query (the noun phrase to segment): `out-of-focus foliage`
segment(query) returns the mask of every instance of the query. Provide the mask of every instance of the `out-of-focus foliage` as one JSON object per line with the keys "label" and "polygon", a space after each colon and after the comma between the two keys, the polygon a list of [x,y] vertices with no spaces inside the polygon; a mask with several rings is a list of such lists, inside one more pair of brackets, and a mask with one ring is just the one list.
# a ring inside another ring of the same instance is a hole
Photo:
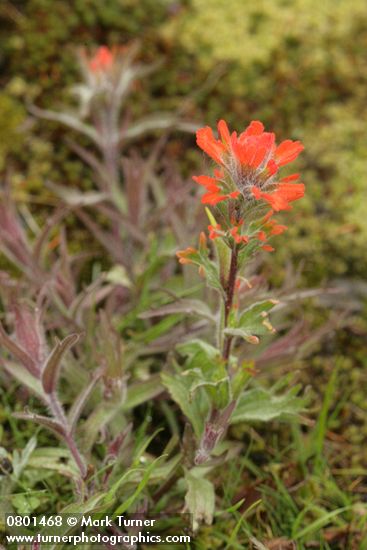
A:
{"label": "out-of-focus foliage", "polygon": [[[129,106],[136,114],[157,108],[166,109],[177,108],[184,97],[197,89],[198,95],[186,107],[191,114],[211,125],[224,114],[230,122],[241,127],[253,118],[260,118],[270,127],[305,142],[303,177],[309,191],[307,200],[294,217],[294,228],[283,237],[288,258],[291,250],[294,261],[303,258],[306,281],[311,284],[343,274],[362,276],[367,271],[365,197],[366,193],[364,151],[366,141],[367,75],[365,68],[365,51],[367,36],[367,13],[364,0],[334,2],[265,0],[253,3],[236,0],[193,0],[182,2],[145,0],[60,2],[52,0],[31,0],[27,3],[6,1],[1,5],[3,51],[0,59],[5,95],[0,96],[1,110],[12,135],[16,123],[22,116],[24,101],[32,101],[43,107],[56,107],[63,101],[72,101],[65,90],[75,79],[76,70],[74,48],[78,45],[125,43],[135,37],[143,40],[142,57],[149,61],[161,59],[163,64],[147,84],[138,86],[135,92],[136,100]],[[80,164],[63,144],[63,130],[52,123],[37,123],[28,128],[28,138],[22,137],[25,147],[19,147],[19,139],[4,139],[0,153],[2,165],[7,152],[20,167],[28,166],[28,189],[40,188],[42,178],[47,177],[73,185],[89,186],[88,179]],[[175,140],[170,147],[171,156],[182,158],[182,145]],[[278,253],[277,258],[282,265],[286,257]],[[200,89],[209,77],[209,84]],[[9,34],[9,23],[14,29]]]}

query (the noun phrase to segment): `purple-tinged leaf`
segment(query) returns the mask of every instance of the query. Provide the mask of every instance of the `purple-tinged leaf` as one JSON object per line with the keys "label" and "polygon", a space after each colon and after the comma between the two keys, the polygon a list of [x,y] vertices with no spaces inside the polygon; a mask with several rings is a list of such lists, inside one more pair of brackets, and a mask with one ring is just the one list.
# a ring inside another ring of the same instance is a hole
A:
{"label": "purple-tinged leaf", "polygon": [[12,417],[22,420],[29,420],[49,429],[61,437],[65,437],[65,429],[62,424],[55,420],[51,418],[30,412],[24,412],[22,413],[13,413]]}
{"label": "purple-tinged leaf", "polygon": [[38,365],[42,361],[42,357],[44,350],[44,340],[40,325],[39,324],[39,315],[33,315],[26,305],[12,304],[12,308],[14,312],[15,322],[14,321],[16,338],[21,346]]}
{"label": "purple-tinged leaf", "polygon": [[104,373],[104,368],[96,370],[91,378],[89,383],[81,392],[74,402],[70,410],[68,417],[69,422],[71,431],[75,429],[76,424],[84,407],[94,388],[97,383]]}
{"label": "purple-tinged leaf", "polygon": [[176,302],[164,305],[160,307],[155,309],[151,309],[139,315],[140,318],[145,319],[160,316],[177,313],[181,313],[189,315],[196,315],[200,317],[204,317],[212,322],[215,322],[215,318],[210,309],[204,302],[200,300],[188,299],[183,299]]}
{"label": "purple-tinged leaf", "polygon": [[71,334],[65,338],[60,342],[58,342],[47,359],[42,371],[42,383],[44,390],[47,394],[52,394],[56,388],[59,376],[61,366],[61,362],[65,353],[79,340],[79,334]]}
{"label": "purple-tinged leaf", "polygon": [[30,355],[13,341],[6,333],[0,322],[0,343],[17,359],[21,362],[24,366],[33,376],[38,377],[39,371],[37,365]]}

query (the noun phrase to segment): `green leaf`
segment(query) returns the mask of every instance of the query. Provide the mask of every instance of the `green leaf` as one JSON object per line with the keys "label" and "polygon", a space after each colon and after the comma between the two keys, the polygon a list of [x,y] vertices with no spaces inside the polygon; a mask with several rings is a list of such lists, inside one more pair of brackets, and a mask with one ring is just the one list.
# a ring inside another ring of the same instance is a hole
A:
{"label": "green leaf", "polygon": [[[217,256],[220,268],[220,273],[221,279],[225,279],[225,278],[229,271],[231,258],[231,250],[221,237],[216,239],[214,239],[213,244],[216,251]],[[211,225],[216,226],[217,222],[213,214],[206,206],[205,210]]]}
{"label": "green leaf", "polygon": [[201,370],[195,369],[191,369],[183,373],[190,381],[190,385],[189,392],[192,399],[196,391],[203,388],[207,394],[211,403],[216,407],[214,408],[223,409],[228,405],[230,394],[229,377],[223,365],[221,369],[212,369],[205,378]]}
{"label": "green leaf", "polygon": [[200,437],[203,427],[203,418],[205,418],[206,412],[202,409],[208,404],[203,401],[197,392],[193,397],[190,393],[190,381],[181,374],[169,375],[165,373],[162,373],[162,382],[169,392],[172,398],[179,406],[185,415],[190,421],[197,437]]}
{"label": "green leaf", "polygon": [[211,287],[219,291],[223,296],[224,292],[220,279],[220,276],[218,268],[217,263],[210,260],[209,255],[209,249],[205,246],[200,246],[198,250],[190,248],[189,252],[184,256],[192,263],[200,267],[204,271],[207,283]]}
{"label": "green leaf", "polygon": [[267,422],[279,418],[295,417],[299,415],[301,411],[305,409],[305,399],[296,396],[301,387],[296,386],[283,395],[275,395],[271,389],[259,388],[255,388],[244,392],[239,399],[238,404],[231,418],[231,423],[235,423],[251,421],[260,421]]}
{"label": "green leaf", "polygon": [[37,448],[32,454],[28,462],[28,467],[43,471],[48,470],[56,472],[61,475],[70,478],[78,478],[78,473],[75,464],[71,457],[69,450],[66,449],[46,447],[48,448]]}
{"label": "green leaf", "polygon": [[275,300],[263,300],[265,301],[258,302],[245,309],[240,315],[238,319],[234,316],[231,316],[229,320],[230,322],[228,327],[224,329],[224,333],[236,337],[240,337],[253,344],[258,344],[259,340],[258,336],[275,331],[268,319],[268,313],[278,302]]}
{"label": "green leaf", "polygon": [[35,496],[23,494],[15,494],[10,497],[13,506],[18,514],[26,514],[26,515],[30,514],[41,504],[41,500]]}
{"label": "green leaf", "polygon": [[132,495],[128,498],[114,511],[113,516],[114,518],[122,514],[128,510],[134,503],[147,484],[150,478],[153,471],[158,465],[165,457],[164,456],[160,456],[151,463],[147,467],[144,472],[143,476],[137,487]]}
{"label": "green leaf", "polygon": [[214,289],[220,291],[218,292],[223,293],[223,288],[221,283],[218,269],[217,265],[213,262],[205,258],[200,265],[204,268],[205,274],[206,279],[209,286]]}
{"label": "green leaf", "polygon": [[216,361],[220,357],[220,353],[218,349],[213,346],[205,341],[200,339],[194,339],[187,342],[184,342],[176,346],[177,351],[182,355],[188,357],[191,363],[193,363],[195,367],[205,366],[209,360],[209,362]]}
{"label": "green leaf", "polygon": [[332,519],[350,509],[352,506],[344,506],[346,507],[339,508],[330,512],[326,513],[301,530],[297,533],[292,536],[296,540],[306,537],[308,537],[318,531],[330,522]]}
{"label": "green leaf", "polygon": [[121,404],[117,404],[114,400],[103,400],[102,402],[98,403],[83,425],[82,439],[81,444],[82,448],[87,452],[92,448],[98,438],[99,432],[117,416],[122,409]]}
{"label": "green leaf", "polygon": [[155,309],[151,309],[139,315],[139,317],[144,319],[153,317],[166,315],[176,313],[182,313],[188,315],[196,315],[207,319],[215,323],[215,318],[210,309],[205,302],[200,300],[190,299],[183,299],[172,303],[167,304]]}
{"label": "green leaf", "polygon": [[214,239],[214,244],[216,251],[220,268],[220,276],[223,281],[228,273],[229,273],[231,257],[231,250],[225,242],[220,238],[216,238],[218,239]]}
{"label": "green leaf", "polygon": [[182,319],[181,315],[169,315],[145,331],[134,333],[134,340],[137,342],[143,342],[147,344],[155,340],[161,336],[166,334],[170,329],[179,323]]}
{"label": "green leaf", "polygon": [[125,411],[129,410],[145,402],[153,399],[161,393],[164,389],[161,384],[160,375],[154,375],[149,380],[135,383],[128,387],[128,391],[126,400],[122,406],[122,410]]}
{"label": "green leaf", "polygon": [[26,386],[36,395],[40,398],[45,398],[45,396],[40,382],[33,376],[23,367],[17,363],[9,362],[5,362],[5,367],[8,373],[14,377],[17,381]]}
{"label": "green leaf", "polygon": [[236,337],[240,337],[247,341],[248,343],[255,344],[255,345],[259,343],[259,338],[256,336],[241,328],[225,328],[223,331],[225,335],[228,335]]}
{"label": "green leaf", "polygon": [[137,447],[134,451],[134,459],[132,465],[133,467],[137,467],[139,465],[141,457],[142,457],[148,447],[158,434],[164,430],[164,428],[162,427],[155,430],[152,434],[145,438],[140,442],[138,443]]}
{"label": "green leaf", "polygon": [[259,335],[274,331],[267,320],[268,312],[279,302],[275,300],[263,300],[265,301],[258,302],[245,309],[240,315],[237,326],[250,334]]}
{"label": "green leaf", "polygon": [[123,286],[127,288],[132,288],[132,283],[124,266],[120,265],[116,265],[109,270],[106,275],[106,281],[114,284]]}
{"label": "green leaf", "polygon": [[199,339],[197,339],[177,345],[177,350],[183,355],[188,356],[184,366],[188,369],[182,374],[187,378],[189,393],[192,399],[194,394],[199,388],[203,388],[207,394],[211,403],[216,407],[220,409],[224,408],[228,403],[230,395],[229,388],[229,381],[227,372],[219,350],[207,343]]}
{"label": "green leaf", "polygon": [[[106,493],[95,493],[89,500],[82,502],[76,502],[69,505],[61,510],[59,514],[71,515],[76,514],[79,516],[87,515],[106,510],[108,507],[102,504],[105,494]],[[65,520],[61,527],[48,526],[43,529],[41,533],[43,535],[54,535],[63,536],[75,530],[75,526],[69,526]],[[47,545],[49,544],[42,545],[42,550],[56,550],[60,548],[60,544],[56,543]]]}
{"label": "green leaf", "polygon": [[243,391],[245,387],[252,378],[254,365],[252,362],[243,362],[241,365],[237,364],[233,365],[233,374],[231,380],[232,398],[236,400]]}
{"label": "green leaf", "polygon": [[240,250],[238,258],[238,269],[242,269],[241,268],[246,260],[252,256],[260,247],[260,242],[255,239],[251,239],[249,243]]}
{"label": "green leaf", "polygon": [[212,524],[215,506],[215,493],[213,484],[209,481],[203,478],[198,477],[191,472],[187,472],[185,478],[187,485],[187,492],[185,498],[186,507],[192,516],[193,526],[193,530],[196,531],[200,525],[200,523],[204,521],[208,525]]}
{"label": "green leaf", "polygon": [[13,456],[13,474],[16,480],[19,478],[21,473],[28,463],[31,456],[37,445],[37,437],[32,437],[28,442],[26,446],[19,455],[18,451],[14,451]]}

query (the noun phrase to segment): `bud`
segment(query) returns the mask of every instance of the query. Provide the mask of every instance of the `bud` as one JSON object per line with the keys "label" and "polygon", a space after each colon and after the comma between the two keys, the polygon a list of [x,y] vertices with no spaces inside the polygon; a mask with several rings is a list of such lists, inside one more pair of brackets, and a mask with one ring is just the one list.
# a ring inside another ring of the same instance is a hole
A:
{"label": "bud", "polygon": [[114,60],[114,56],[112,52],[108,47],[104,46],[100,46],[95,53],[92,58],[88,61],[88,65],[90,69],[93,73],[104,71],[108,71],[113,64]]}
{"label": "bud", "polygon": [[199,465],[207,461],[210,457],[211,453],[215,447],[224,431],[224,427],[213,424],[208,420],[205,425],[203,437],[198,450],[195,456],[195,464]]}
{"label": "bud", "polygon": [[194,263],[190,258],[190,256],[199,253],[196,249],[192,247],[188,247],[187,249],[176,252],[176,255],[179,259],[179,263],[184,264],[189,264]]}
{"label": "bud", "polygon": [[200,266],[198,270],[199,275],[203,278],[205,278],[205,270],[203,266]]}
{"label": "bud", "polygon": [[208,420],[206,421],[203,434],[200,443],[199,447],[196,453],[194,462],[198,465],[202,464],[208,460],[212,452],[216,446],[224,432],[227,430],[232,413],[236,405],[236,401],[232,401],[224,410],[220,411],[213,409]]}
{"label": "bud", "polygon": [[204,232],[202,232],[200,233],[199,242],[199,251],[201,252],[207,249],[207,238]]}

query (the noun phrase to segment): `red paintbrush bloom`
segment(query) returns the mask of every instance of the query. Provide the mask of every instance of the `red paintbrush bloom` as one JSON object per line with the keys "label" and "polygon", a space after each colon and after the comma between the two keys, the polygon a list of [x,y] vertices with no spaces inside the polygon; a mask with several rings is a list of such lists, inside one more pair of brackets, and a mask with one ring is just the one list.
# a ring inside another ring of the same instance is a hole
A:
{"label": "red paintbrush bloom", "polygon": [[229,198],[236,198],[240,195],[240,191],[234,191],[229,193],[223,194],[221,189],[220,182],[214,178],[207,176],[204,175],[200,176],[193,176],[194,181],[205,187],[207,191],[202,197],[202,203],[214,205],[220,202]]}
{"label": "red paintbrush bloom", "polygon": [[95,73],[109,70],[113,64],[114,60],[114,55],[108,47],[104,46],[100,46],[97,50],[93,57],[89,61],[89,67],[91,71]]}
{"label": "red paintbrush bloom", "polygon": [[288,228],[271,219],[274,212],[291,209],[291,203],[303,197],[305,190],[304,183],[296,183],[300,174],[293,174],[278,180],[278,172],[281,167],[295,160],[304,147],[299,141],[286,140],[277,145],[274,133],[265,131],[262,123],[254,120],[242,133],[230,132],[225,121],[220,119],[217,126],[218,138],[214,134],[210,126],[197,130],[197,144],[205,153],[219,165],[212,176],[202,175],[192,177],[198,184],[204,187],[206,191],[202,197],[202,203],[214,206],[224,201],[230,201],[227,207],[217,208],[221,225],[209,226],[209,238],[214,239],[221,236],[229,243],[233,242],[242,247],[255,238],[263,250],[270,251],[274,250],[267,242],[269,237],[283,233]]}
{"label": "red paintbrush bloom", "polygon": [[237,225],[235,225],[229,232],[230,234],[233,238],[237,245],[238,244],[243,243],[247,244],[249,242],[249,238],[247,235],[243,235],[239,233],[240,227]]}
{"label": "red paintbrush bloom", "polygon": [[277,145],[275,139],[275,133],[265,132],[263,124],[258,121],[252,121],[245,131],[239,135],[235,132],[230,133],[226,121],[222,120],[218,124],[218,139],[214,138],[214,133],[210,127],[199,129],[197,133],[197,143],[200,148],[217,163],[221,166],[220,177],[197,176],[193,179],[208,190],[202,199],[203,203],[214,205],[221,201],[242,195],[245,200],[261,199],[269,203],[274,210],[290,209],[289,203],[302,197],[304,193],[304,184],[293,184],[293,175],[277,183],[276,176],[279,168],[293,161],[303,149],[303,145],[298,141],[286,140]]}
{"label": "red paintbrush bloom", "polygon": [[280,182],[280,183],[276,185],[274,191],[268,193],[261,191],[261,189],[255,186],[252,189],[253,196],[257,199],[262,199],[269,203],[271,207],[274,211],[287,210],[291,209],[290,203],[303,197],[305,188],[303,183],[296,184]]}
{"label": "red paintbrush bloom", "polygon": [[209,238],[212,240],[220,236],[221,229],[222,229],[220,225],[218,224],[214,225],[216,226],[209,225],[208,227],[209,233]]}

